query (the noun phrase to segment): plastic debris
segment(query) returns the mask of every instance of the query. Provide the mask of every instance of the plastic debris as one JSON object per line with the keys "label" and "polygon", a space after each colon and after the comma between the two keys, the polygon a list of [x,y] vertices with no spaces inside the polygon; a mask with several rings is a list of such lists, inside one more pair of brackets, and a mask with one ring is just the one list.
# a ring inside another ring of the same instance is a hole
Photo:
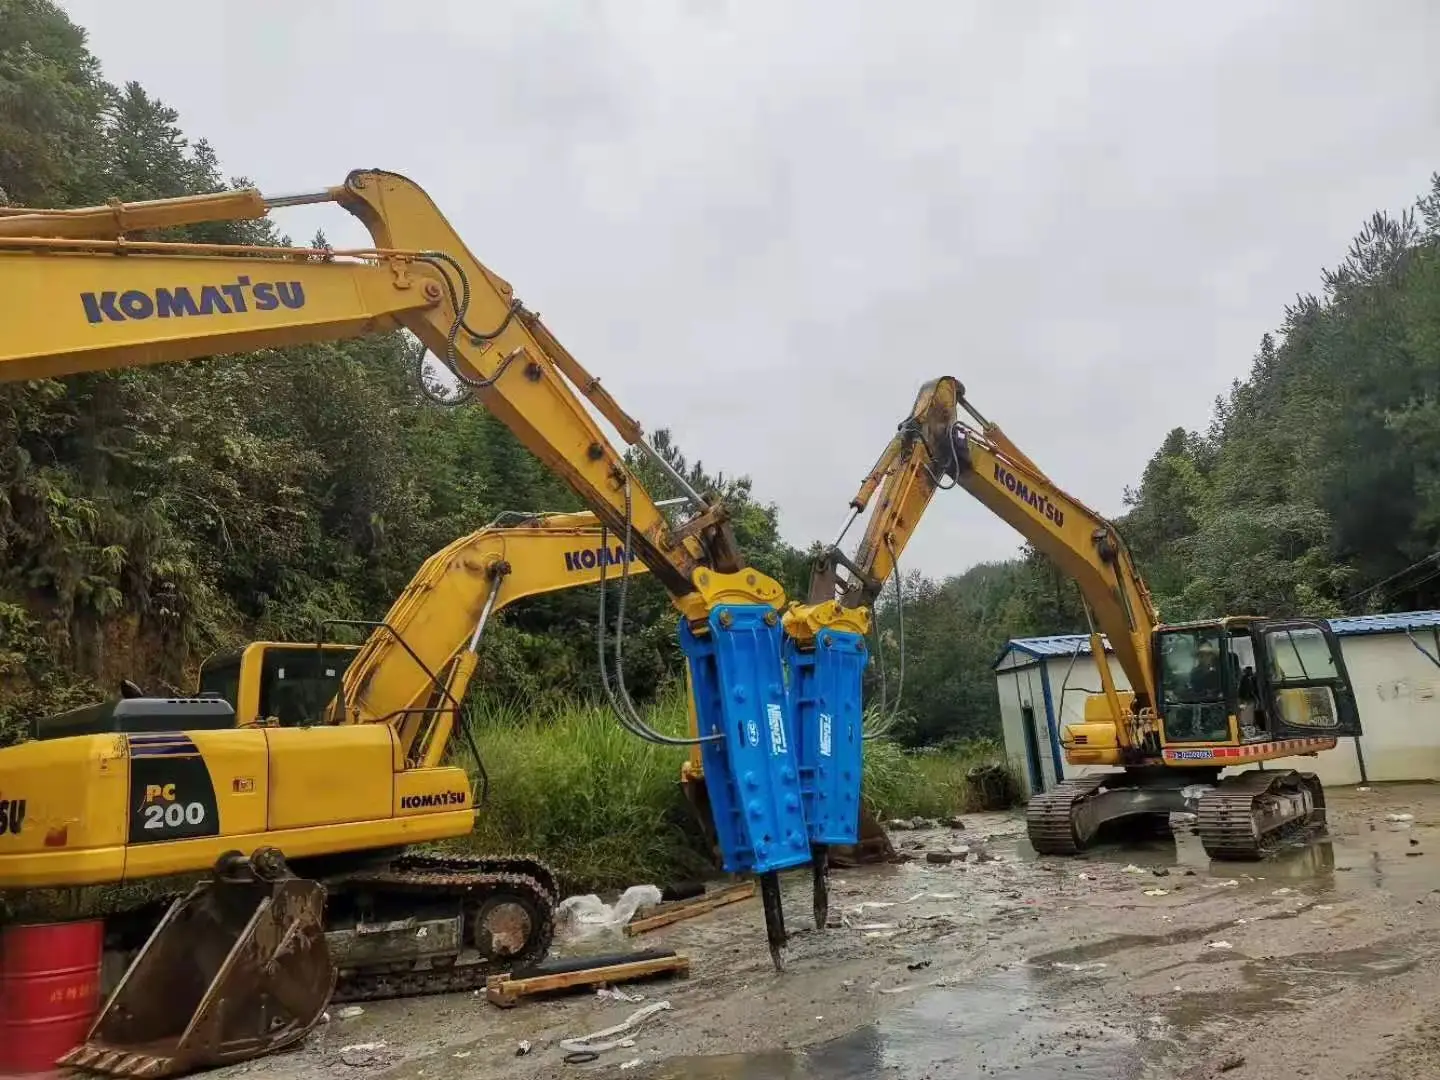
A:
{"label": "plastic debris", "polygon": [[1289,887],[1281,887],[1272,891],[1272,895],[1281,896],[1293,894],[1296,890]]}
{"label": "plastic debris", "polygon": [[557,910],[557,927],[569,938],[582,939],[620,931],[634,916],[641,907],[660,904],[662,895],[661,890],[653,885],[637,885],[626,889],[613,906],[603,903],[596,894],[588,894],[568,897],[559,904]]}
{"label": "plastic debris", "polygon": [[1212,941],[1206,943],[1205,948],[1221,950],[1228,950],[1233,948],[1232,944],[1226,941]]}
{"label": "plastic debris", "polygon": [[532,1043],[528,1040],[522,1040],[518,1043],[515,1055],[518,1057],[527,1055],[532,1050]]}
{"label": "plastic debris", "polygon": [[651,1017],[663,1011],[668,1011],[672,1008],[668,1001],[660,1001],[642,1007],[621,1023],[580,1037],[560,1040],[559,1047],[568,1054],[589,1055],[624,1046],[633,1045],[633,1038],[614,1038],[630,1032]]}
{"label": "plastic debris", "polygon": [[1140,867],[1133,864],[1129,864],[1122,868],[1121,872],[1129,874],[1142,874],[1146,872]]}
{"label": "plastic debris", "polygon": [[1059,970],[1074,972],[1079,972],[1093,970],[1100,970],[1107,967],[1106,962],[1075,963],[1061,962],[1054,962],[1053,967]]}
{"label": "plastic debris", "polygon": [[1385,821],[1393,823],[1409,823],[1415,820],[1413,814],[1405,813],[1390,813],[1385,815]]}
{"label": "plastic debris", "polygon": [[355,1005],[350,1005],[339,1009],[336,1013],[337,1018],[343,1020],[352,1019],[361,1016],[365,1011],[361,1006]]}
{"label": "plastic debris", "polygon": [[643,1064],[643,1058],[634,1058],[619,1065],[619,1069],[622,1071],[635,1068]]}
{"label": "plastic debris", "polygon": [[596,997],[605,1000],[612,1000],[625,1003],[637,1003],[645,1001],[645,995],[630,993],[618,988],[601,986],[596,992]]}
{"label": "plastic debris", "polygon": [[1169,890],[1157,888],[1153,888],[1151,889],[1145,889],[1143,895],[1153,897],[1165,896],[1169,894]]}

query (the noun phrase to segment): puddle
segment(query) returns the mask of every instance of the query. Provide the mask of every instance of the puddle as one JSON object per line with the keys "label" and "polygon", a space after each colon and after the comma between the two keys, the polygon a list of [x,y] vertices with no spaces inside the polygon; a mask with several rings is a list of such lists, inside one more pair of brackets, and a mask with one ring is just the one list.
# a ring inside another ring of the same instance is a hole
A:
{"label": "puddle", "polygon": [[1438,951],[1434,944],[1413,939],[1403,944],[1378,945],[1327,953],[1320,952],[1247,960],[1239,968],[1244,981],[1240,987],[1178,993],[1161,1009],[1172,1029],[1192,1037],[1211,1025],[1225,1026],[1258,1013],[1301,1009],[1331,994],[1345,983],[1370,983],[1407,972]]}
{"label": "puddle", "polygon": [[1079,1074],[1104,1080],[1130,1080],[1141,1075],[1144,1063],[1136,1035],[1124,1029],[1109,1026],[1091,1016],[1057,1014],[1054,1004],[1038,998],[1022,972],[977,978],[963,987],[929,990],[910,1004],[841,1037],[802,1050],[673,1059],[651,1071],[639,1073],[636,1080],[898,1080],[941,1076],[963,1080],[1001,1075],[1022,1080],[1047,1080]]}

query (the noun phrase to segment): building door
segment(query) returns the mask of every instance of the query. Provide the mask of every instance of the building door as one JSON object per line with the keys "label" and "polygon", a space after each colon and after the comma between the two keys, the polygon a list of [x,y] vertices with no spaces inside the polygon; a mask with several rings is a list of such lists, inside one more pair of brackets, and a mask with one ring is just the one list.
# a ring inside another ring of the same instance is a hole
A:
{"label": "building door", "polygon": [[1045,790],[1045,779],[1042,767],[1034,710],[1032,704],[1024,703],[1021,708],[1025,747],[1031,794],[1039,794]]}

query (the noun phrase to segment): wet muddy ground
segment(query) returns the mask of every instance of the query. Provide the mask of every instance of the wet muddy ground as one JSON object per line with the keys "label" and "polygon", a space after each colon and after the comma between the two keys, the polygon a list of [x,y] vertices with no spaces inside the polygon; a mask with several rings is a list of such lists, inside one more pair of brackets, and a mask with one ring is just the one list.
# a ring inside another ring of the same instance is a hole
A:
{"label": "wet muddy ground", "polygon": [[[1402,785],[1330,792],[1330,837],[1260,864],[1210,863],[1194,837],[1075,859],[1039,859],[1029,850],[1020,814],[968,816],[965,829],[894,833],[897,846],[918,856],[914,862],[834,872],[830,913],[844,923],[819,934],[811,930],[809,871],[786,878],[786,912],[794,937],[783,975],[770,966],[758,898],[641,937],[600,940],[591,949],[673,948],[692,957],[690,978],[625,987],[645,1000],[625,1003],[588,994],[499,1009],[472,995],[368,1003],[359,1016],[334,1015],[299,1051],[233,1069],[283,1080],[344,1076],[406,1080],[620,1076],[644,1080],[859,1080],[990,1077],[1207,1078],[1307,1077],[1316,1080],[1395,1080],[1440,1075],[1440,785]],[[641,1024],[631,1046],[602,1051],[590,1064],[566,1064],[559,1042],[619,1024],[639,1008],[662,1001],[670,1005]],[[950,865],[932,865],[924,852],[967,851]]]}

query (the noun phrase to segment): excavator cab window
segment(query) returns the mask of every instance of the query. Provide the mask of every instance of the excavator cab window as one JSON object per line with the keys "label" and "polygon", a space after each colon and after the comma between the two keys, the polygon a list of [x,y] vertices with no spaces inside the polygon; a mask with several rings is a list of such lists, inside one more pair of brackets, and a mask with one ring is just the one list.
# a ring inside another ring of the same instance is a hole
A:
{"label": "excavator cab window", "polygon": [[[359,649],[351,645],[332,645],[286,644],[236,652],[208,662],[202,667],[198,689],[202,695],[218,697],[232,704],[238,712],[244,703],[247,710],[253,708],[257,715],[240,717],[241,722],[252,723],[274,717],[282,727],[318,723],[325,708],[339,691],[341,678]],[[260,660],[257,687],[253,660],[258,651]]]}
{"label": "excavator cab window", "polygon": [[351,646],[298,646],[266,649],[262,665],[259,693],[259,709],[261,717],[275,717],[283,728],[319,723],[327,705],[339,691],[344,671],[358,650]]}
{"label": "excavator cab window", "polygon": [[1203,743],[1228,741],[1230,734],[1229,689],[1233,684],[1228,672],[1231,654],[1223,627],[1216,625],[1165,631],[1159,635],[1160,680],[1165,741]]}
{"label": "excavator cab window", "polygon": [[1259,644],[1262,692],[1267,701],[1272,736],[1279,738],[1352,736],[1362,734],[1358,709],[1337,637],[1327,625],[1313,620],[1289,620],[1261,623],[1255,636]]}

